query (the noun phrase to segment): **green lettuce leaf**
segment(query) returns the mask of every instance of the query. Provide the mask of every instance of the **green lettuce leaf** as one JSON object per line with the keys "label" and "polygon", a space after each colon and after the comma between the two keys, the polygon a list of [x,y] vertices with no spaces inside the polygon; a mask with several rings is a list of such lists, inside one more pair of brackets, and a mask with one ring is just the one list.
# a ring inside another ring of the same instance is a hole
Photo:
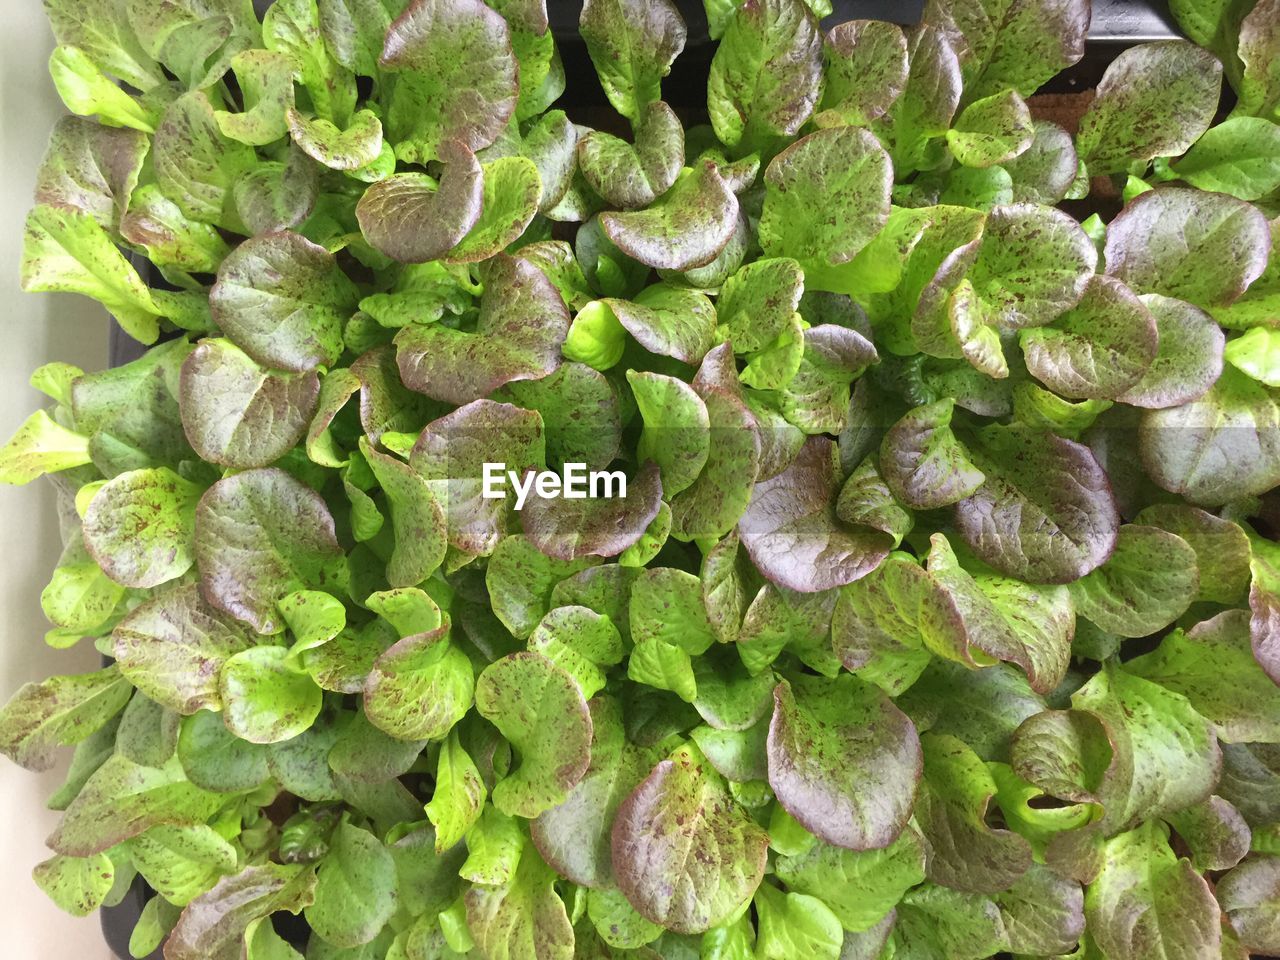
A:
{"label": "green lettuce leaf", "polygon": [[684,48],[687,34],[686,26],[675,5],[667,0],[640,2],[636,0],[591,0],[583,4],[579,25],[588,52],[609,101],[620,114],[639,125],[649,104],[661,100],[661,81],[670,71],[672,62]]}
{"label": "green lettuce leaf", "polygon": [[378,66],[394,75],[394,85],[385,104],[385,134],[395,148],[397,158],[406,163],[423,163],[440,157],[442,145],[455,138],[474,151],[495,142],[516,109],[518,90],[516,61],[507,24],[498,13],[478,0],[414,0],[388,29]]}
{"label": "green lettuce leaf", "polygon": [[970,97],[988,96],[1009,87],[1024,95],[1031,95],[1043,82],[1081,59],[1089,23],[1089,6],[1077,0],[1052,0],[1046,3],[1025,3],[1018,0],[981,0],[972,4],[951,0],[929,0],[924,16],[925,22],[936,25],[948,35],[960,57],[964,86]]}
{"label": "green lettuce leaf", "polygon": [[1178,156],[1199,139],[1209,127],[1218,106],[1222,68],[1215,56],[1186,41],[1172,40],[1138,45],[1117,55],[1097,86],[1097,96],[1081,120],[1076,142],[1080,158],[1094,174],[1119,172],[1135,161],[1144,163],[1160,156]]}
{"label": "green lettuce leaf", "polygon": [[613,869],[619,887],[635,909],[651,921],[679,933],[697,933],[713,928],[736,914],[752,896],[763,878],[768,836],[730,796],[719,777],[694,747],[686,746],[659,763],[620,806],[612,833]]}
{"label": "green lettuce leaf", "polygon": [[334,533],[333,519],[320,495],[277,468],[238,473],[214,485],[203,495],[196,512],[196,558],[203,594],[211,605],[265,634],[277,633],[285,627],[275,604],[295,590],[321,587],[333,573],[333,560],[341,554]]}
{"label": "green lettuce leaf", "polygon": [[1186,859],[1179,860],[1169,847],[1166,829],[1155,820],[1107,842],[1103,870],[1087,890],[1085,908],[1091,937],[1106,954],[1124,960],[1142,958],[1219,957],[1221,936],[1217,905],[1206,882],[1197,874]]}
{"label": "green lettuce leaf", "polygon": [[480,714],[492,722],[512,745],[520,759],[518,765],[493,788],[493,803],[505,814],[532,819],[566,801],[570,790],[584,777],[590,760],[591,718],[585,700],[570,675],[540,654],[529,652],[510,655],[487,667],[476,684],[476,707]]}
{"label": "green lettuce leaf", "polygon": [[[769,781],[781,805],[804,826],[828,844],[856,850],[879,849],[889,846],[905,827],[922,762],[918,738],[911,723],[878,689],[853,677],[835,681],[781,682],[774,692],[775,706],[769,734]],[[859,784],[878,783],[881,787],[868,792]]]}

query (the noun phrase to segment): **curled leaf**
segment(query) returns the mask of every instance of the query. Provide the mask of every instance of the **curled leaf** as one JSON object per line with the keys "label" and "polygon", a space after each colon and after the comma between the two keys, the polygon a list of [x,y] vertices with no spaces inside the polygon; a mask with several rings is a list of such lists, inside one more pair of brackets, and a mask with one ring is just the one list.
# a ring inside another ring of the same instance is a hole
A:
{"label": "curled leaf", "polygon": [[480,714],[495,724],[517,752],[519,762],[511,772],[494,787],[492,794],[495,806],[507,814],[534,818],[565,801],[570,791],[584,776],[589,766],[592,723],[585,699],[569,675],[539,653],[525,652],[510,655],[489,666],[477,679],[475,704]]}
{"label": "curled leaf", "polygon": [[485,396],[498,387],[516,380],[538,380],[554,372],[560,365],[560,346],[567,332],[569,317],[553,285],[539,269],[525,260],[499,255],[487,263],[485,293],[474,333],[435,325],[405,327],[396,337],[397,363],[406,385],[433,398],[461,405]]}
{"label": "curled leaf", "polygon": [[651,267],[681,271],[708,264],[726,247],[735,231],[739,203],[713,163],[702,161],[692,170],[682,174],[670,191],[645,210],[601,214],[600,224],[609,239],[621,250],[636,260]]}
{"label": "curled leaf", "polygon": [[507,24],[499,14],[479,0],[414,0],[387,30],[379,65],[397,77],[384,120],[388,137],[404,162],[423,162],[440,157],[442,144],[455,138],[473,151],[489,145],[501,134],[517,105],[517,65]]}
{"label": "curled leaf", "polygon": [[356,213],[363,235],[376,249],[400,262],[421,263],[440,258],[456,246],[478,221],[482,210],[483,174],[475,155],[463,144],[450,139],[439,147],[444,169],[438,184],[425,174],[403,173],[389,177],[369,187],[357,203]]}
{"label": "curled leaf", "polygon": [[756,484],[750,503],[739,524],[740,539],[758,568],[775,583],[804,592],[817,592],[850,583],[874,569],[891,549],[890,540],[880,531],[858,526],[845,526],[836,516],[834,507],[837,479],[835,449],[829,440],[815,437],[808,439],[794,463],[777,477]]}

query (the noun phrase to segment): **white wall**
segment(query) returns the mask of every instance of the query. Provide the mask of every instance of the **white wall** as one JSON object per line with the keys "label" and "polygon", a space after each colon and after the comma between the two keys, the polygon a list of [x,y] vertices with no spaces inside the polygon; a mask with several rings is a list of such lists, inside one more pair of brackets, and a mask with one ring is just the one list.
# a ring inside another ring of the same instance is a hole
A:
{"label": "white wall", "polygon": [[[43,398],[26,384],[31,371],[42,363],[57,358],[93,371],[106,365],[107,320],[104,312],[89,300],[69,295],[21,294],[18,283],[23,222],[50,127],[63,109],[47,73],[47,58],[54,44],[39,0],[6,0],[0,40],[0,434],[2,443]],[[0,757],[0,930],[4,930],[4,956],[16,960],[107,960],[111,955],[102,940],[96,915],[79,921],[62,913],[49,902],[30,879],[31,868],[49,855],[43,841],[56,822],[56,815],[44,809],[44,800],[61,782],[62,768],[37,777]],[[25,487],[0,487],[0,699],[7,699],[22,683],[57,673],[75,673],[95,668],[98,659],[91,648],[54,652],[42,642],[47,625],[38,598],[60,551],[52,487],[44,480]]]}

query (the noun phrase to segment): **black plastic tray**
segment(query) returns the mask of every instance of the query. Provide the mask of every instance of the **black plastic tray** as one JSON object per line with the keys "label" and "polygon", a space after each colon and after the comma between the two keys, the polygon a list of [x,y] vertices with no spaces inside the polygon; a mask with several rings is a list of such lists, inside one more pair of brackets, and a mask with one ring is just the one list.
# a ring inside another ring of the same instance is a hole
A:
{"label": "black plastic tray", "polygon": [[[1111,61],[1122,50],[1137,43],[1176,38],[1181,36],[1169,12],[1167,0],[1094,0],[1086,55],[1080,62],[1054,79],[1043,90],[1048,93],[1076,92],[1094,87]],[[663,83],[664,96],[675,108],[696,113],[705,109],[706,76],[716,46],[710,38],[702,0],[674,0],[689,28],[686,48],[674,65],[669,79]],[[569,89],[578,95],[569,105],[588,111],[608,105],[577,29],[582,0],[548,0],[548,13],[564,62]],[[824,29],[852,19],[880,19],[911,26],[920,21],[926,0],[833,0],[833,13],[822,20]]]}

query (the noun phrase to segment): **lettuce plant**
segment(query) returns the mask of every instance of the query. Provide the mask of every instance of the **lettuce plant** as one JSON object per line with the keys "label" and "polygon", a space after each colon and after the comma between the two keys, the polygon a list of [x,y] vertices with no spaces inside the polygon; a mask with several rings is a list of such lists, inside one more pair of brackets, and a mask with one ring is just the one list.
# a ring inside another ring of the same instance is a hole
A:
{"label": "lettuce plant", "polygon": [[[1280,952],[1280,551],[1274,540],[1280,450],[1280,133],[1280,3],[1175,2],[1191,41],[1148,43],[1117,56],[1074,132],[1039,117],[1027,98],[1084,53],[1087,0],[930,0],[919,27],[856,20],[821,33],[822,0],[706,0],[715,49],[703,115],[679,113],[661,98],[687,29],[670,0],[587,0],[579,25],[611,116],[556,110],[566,79],[541,0],[278,0],[259,22],[247,0],[46,0],[57,37],[51,75],[72,113],[55,127],[25,234],[24,287],[94,296],[147,351],[139,360],[96,374],[51,362],[31,382],[51,399],[0,452],[0,479],[19,484],[47,474],[62,492],[66,550],[42,599],[53,647],[94,643],[109,665],[25,686],[0,715],[0,750],[37,771],[74,745],[68,780],[49,802],[64,814],[34,879],[64,909],[84,915],[146,882],[131,950],[175,960],[568,960],[572,957],[966,960],[1002,955],[1110,960],[1217,960]],[[485,492],[493,464],[513,478],[581,469],[623,474],[626,496],[557,497],[553,484]]]}

